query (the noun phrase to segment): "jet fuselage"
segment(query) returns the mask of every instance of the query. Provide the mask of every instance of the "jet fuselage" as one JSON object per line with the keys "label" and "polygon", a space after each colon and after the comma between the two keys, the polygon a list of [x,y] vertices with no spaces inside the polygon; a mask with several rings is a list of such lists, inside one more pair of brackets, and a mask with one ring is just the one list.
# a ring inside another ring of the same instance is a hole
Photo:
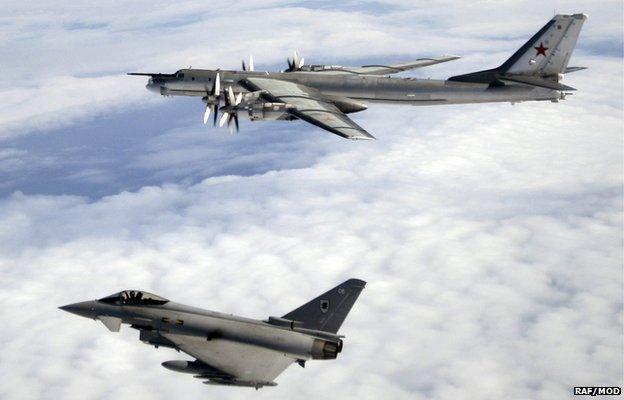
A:
{"label": "jet fuselage", "polygon": [[[102,317],[119,318],[122,322],[142,331],[155,332],[168,332],[184,335],[204,337],[206,340],[221,339],[250,344],[282,352],[297,360],[322,359],[322,347],[326,339],[343,346],[339,336],[330,333],[291,329],[287,326],[276,326],[263,321],[215,312],[172,302],[161,305],[127,305],[107,304],[96,300],[77,303],[62,307],[62,309],[84,317],[103,320]],[[151,344],[167,346],[166,340],[156,336],[154,343],[147,341]]]}

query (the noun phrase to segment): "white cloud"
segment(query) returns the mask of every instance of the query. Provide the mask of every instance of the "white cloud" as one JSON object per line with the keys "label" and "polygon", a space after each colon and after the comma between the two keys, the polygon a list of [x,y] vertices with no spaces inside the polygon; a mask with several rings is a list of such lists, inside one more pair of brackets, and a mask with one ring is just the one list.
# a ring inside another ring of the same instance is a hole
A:
{"label": "white cloud", "polygon": [[[294,123],[293,128],[312,138],[300,143],[306,150],[245,154],[264,172],[249,176],[215,176],[194,184],[161,184],[99,198],[14,194],[0,200],[0,300],[5,327],[0,333],[0,375],[7,384],[0,386],[0,398],[156,398],[212,396],[222,398],[410,398],[563,398],[574,385],[622,385],[622,89],[621,59],[578,53],[574,59],[592,69],[570,76],[569,83],[581,90],[567,102],[424,108],[375,107],[354,117],[381,140],[371,143],[349,143]],[[126,288],[143,288],[187,304],[258,318],[284,313],[347,277],[366,279],[370,283],[342,329],[347,338],[344,351],[336,362],[310,362],[305,370],[293,366],[278,378],[279,386],[254,392],[229,388],[206,387],[189,376],[173,373],[158,366],[161,361],[184,357],[166,349],[155,350],[138,343],[137,332],[127,329],[115,336],[96,323],[58,311],[58,305],[101,296]],[[54,101],[35,103],[43,115],[35,117],[22,90],[11,85],[16,113],[0,112],[7,126],[31,119],[30,129],[73,122],[129,104],[119,98],[148,95],[139,87],[109,91],[121,83],[114,77],[81,78],[54,70],[45,91],[35,85],[30,93],[52,92]],[[227,163],[228,154],[243,154],[251,133],[241,134],[228,149],[225,137],[207,137],[194,126],[184,126],[149,141],[146,151],[132,159],[133,166],[162,176],[179,177],[196,170],[209,175],[215,159]],[[304,36],[306,26],[319,26],[320,36],[339,35],[341,10],[293,10],[268,7],[257,15],[302,30],[292,33],[297,40]],[[381,42],[409,30],[408,19],[398,21],[395,28],[378,23],[406,10],[391,10],[380,14],[355,14],[345,29],[369,29],[372,54]],[[75,20],[107,23],[119,31],[132,26],[132,17],[121,18],[112,5],[97,19],[75,10]],[[432,50],[453,48],[436,25],[412,15]],[[137,17],[136,27],[183,18],[172,7],[152,7]],[[351,51],[348,43],[320,41],[309,53],[337,55]],[[267,170],[271,158],[287,157],[306,157],[304,165],[280,164],[279,170]],[[204,60],[239,56],[222,42],[214,41],[216,48]],[[71,178],[108,179],[109,170],[76,170]],[[19,165],[21,150],[11,148],[0,153],[9,170]],[[286,49],[295,41],[274,36],[260,40],[258,45]],[[106,92],[92,101],[79,88],[85,82]],[[490,42],[507,55],[509,46],[479,36],[471,52]],[[219,6],[212,17],[222,29],[232,14]],[[427,15],[448,17],[445,3],[434,3]],[[128,62],[113,54],[108,70],[125,69]],[[225,156],[215,150],[203,159],[189,149],[227,149]],[[66,79],[73,95],[64,99],[57,83]],[[529,32],[521,25],[503,33],[514,37]],[[193,53],[189,44],[178,46],[181,60]],[[118,48],[145,52],[133,41]],[[187,32],[206,32],[203,19]],[[500,19],[517,6],[496,8]],[[153,64],[166,65],[170,47]],[[365,46],[355,48],[349,57],[366,55]],[[487,67],[468,57],[463,66]],[[232,33],[238,42],[246,38],[244,31]],[[600,12],[587,24],[601,25]],[[66,120],[57,116],[73,108]],[[424,49],[425,39],[411,46]],[[70,55],[79,59],[92,50]]]}
{"label": "white cloud", "polygon": [[[451,115],[446,122],[422,134],[415,126],[392,138],[399,125],[386,126],[388,146],[353,146],[352,150],[326,156],[311,167],[244,177],[215,177],[193,186],[146,187],[135,193],[123,193],[91,202],[81,198],[15,195],[3,201],[0,245],[5,282],[2,304],[30,312],[10,314],[10,329],[3,330],[2,375],[14,384],[5,388],[4,397],[25,398],[49,397],[79,398],[88,390],[91,397],[166,397],[182,391],[190,397],[208,393],[227,398],[243,397],[247,392],[205,387],[189,377],[168,372],[157,363],[180,356],[166,350],[154,351],[140,344],[129,329],[116,337],[94,323],[67,315],[54,308],[60,304],[104,295],[127,286],[148,289],[182,302],[259,318],[285,312],[341,279],[356,275],[371,282],[344,328],[348,337],[343,356],[335,362],[311,363],[304,371],[294,367],[280,377],[278,389],[261,391],[258,396],[275,398],[335,396],[373,398],[388,392],[397,398],[498,398],[503,391],[510,398],[551,398],[564,396],[577,383],[621,384],[621,195],[617,190],[621,181],[619,145],[618,119],[593,136],[570,135],[570,127],[560,123],[579,110],[553,104],[559,112],[538,113],[545,106],[534,104],[517,107],[495,106],[490,110],[475,109]],[[544,144],[544,134],[527,132],[523,126],[548,121],[550,142],[567,144],[564,151]],[[590,132],[593,120],[585,117],[573,132]],[[399,117],[402,111],[378,110],[366,122],[374,125],[382,111]],[[490,130],[476,123],[488,114]],[[491,132],[505,132],[505,140],[494,138]],[[309,378],[318,384],[300,385]]]}
{"label": "white cloud", "polygon": [[0,96],[6,101],[5,106],[0,112],[0,131],[7,136],[12,136],[25,131],[42,131],[67,125],[87,117],[94,117],[102,114],[107,111],[119,110],[131,103],[141,104],[154,99],[145,98],[144,89],[144,83],[118,76],[86,77],[59,76],[46,80],[38,85],[31,87],[22,87],[0,91]]}

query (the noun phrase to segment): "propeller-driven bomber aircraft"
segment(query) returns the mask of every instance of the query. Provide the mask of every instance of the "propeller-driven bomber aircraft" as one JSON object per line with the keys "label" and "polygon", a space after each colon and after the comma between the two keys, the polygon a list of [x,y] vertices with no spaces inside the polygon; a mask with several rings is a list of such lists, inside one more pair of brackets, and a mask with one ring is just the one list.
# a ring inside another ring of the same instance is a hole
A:
{"label": "propeller-driven bomber aircraft", "polygon": [[154,294],[135,290],[126,290],[98,300],[81,302],[60,307],[64,311],[101,321],[110,331],[119,332],[122,322],[140,331],[139,339],[148,344],[176,349],[195,357],[195,361],[176,360],[164,362],[163,366],[174,371],[193,374],[197,378],[203,379],[205,384],[251,387],[276,386],[274,379],[295,361],[303,367],[308,359],[335,359],[343,346],[343,336],[336,334],[367,282],[356,279],[350,279],[281,317],[271,317],[263,321],[239,317],[175,303]]}
{"label": "propeller-driven bomber aircraft", "polygon": [[[243,60],[242,71],[189,69],[182,69],[173,74],[149,73],[132,73],[128,74],[150,76],[146,89],[167,96],[177,95],[201,97],[206,104],[204,123],[213,115],[213,124],[223,126],[226,122],[231,133],[239,128],[238,112],[245,112],[251,120],[303,120],[340,136],[351,139],[375,139],[372,135],[349,118],[346,114],[366,110],[368,103],[431,105],[500,102],[547,101],[558,102],[575,89],[561,83],[564,74],[584,69],[584,67],[567,67],[582,26],[587,17],[583,14],[557,15],[499,67],[440,80],[390,77],[392,74],[458,59],[454,56],[423,58],[411,62],[389,65],[367,65],[360,67],[347,67],[331,65],[306,65],[296,52],[287,69],[281,72],[262,72],[254,70],[252,58],[247,66]],[[223,115],[218,118],[219,110]]]}

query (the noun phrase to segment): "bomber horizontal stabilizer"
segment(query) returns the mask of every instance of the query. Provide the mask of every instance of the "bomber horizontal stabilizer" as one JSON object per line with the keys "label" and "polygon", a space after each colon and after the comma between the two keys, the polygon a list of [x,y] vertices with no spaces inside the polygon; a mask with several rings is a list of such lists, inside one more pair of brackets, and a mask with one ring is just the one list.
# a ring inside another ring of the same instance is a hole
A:
{"label": "bomber horizontal stabilizer", "polygon": [[569,73],[576,72],[582,70],[588,69],[588,67],[567,67],[564,71],[564,73]]}
{"label": "bomber horizontal stabilizer", "polygon": [[502,81],[507,81],[541,87],[554,90],[563,91],[569,91],[576,90],[575,88],[565,85],[555,81],[549,80],[539,77],[528,76],[518,75],[503,75],[498,78]]}

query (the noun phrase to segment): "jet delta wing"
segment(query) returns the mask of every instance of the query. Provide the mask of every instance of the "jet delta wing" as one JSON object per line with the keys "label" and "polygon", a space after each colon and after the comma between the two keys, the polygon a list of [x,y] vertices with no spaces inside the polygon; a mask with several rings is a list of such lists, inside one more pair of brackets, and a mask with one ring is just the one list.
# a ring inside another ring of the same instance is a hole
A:
{"label": "jet delta wing", "polygon": [[226,339],[217,338],[209,340],[203,337],[185,335],[170,333],[163,333],[162,336],[171,341],[180,350],[194,357],[199,361],[211,366],[220,372],[229,375],[225,377],[208,373],[196,376],[201,379],[206,379],[206,383],[216,383],[240,386],[275,386],[274,380],[289,366],[297,360],[297,356],[288,356],[282,352],[250,344],[238,342]]}
{"label": "jet delta wing", "polygon": [[166,347],[181,351],[194,357],[196,361],[182,360],[165,361],[162,366],[173,371],[191,374],[209,384],[260,388],[278,385],[274,381],[293,361],[302,366],[310,359],[336,359],[343,346],[343,337],[337,333],[366,283],[357,279],[349,279],[318,297],[282,317],[271,317],[262,321],[209,311],[172,302],[162,297],[146,292],[134,290],[126,290],[98,300],[71,304],[60,308],[65,311],[102,322],[110,331],[119,332],[122,322],[140,331],[139,338],[142,342],[158,347]]}

